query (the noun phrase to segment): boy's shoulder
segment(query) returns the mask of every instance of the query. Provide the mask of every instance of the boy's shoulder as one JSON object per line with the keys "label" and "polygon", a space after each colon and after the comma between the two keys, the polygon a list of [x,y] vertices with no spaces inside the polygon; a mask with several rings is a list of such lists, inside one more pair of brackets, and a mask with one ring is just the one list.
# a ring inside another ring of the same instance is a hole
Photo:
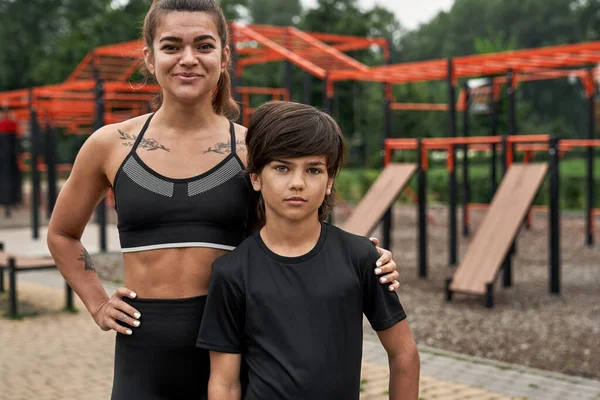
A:
{"label": "boy's shoulder", "polygon": [[333,240],[337,242],[336,244],[343,246],[343,249],[355,258],[361,263],[374,261],[372,257],[378,258],[379,255],[376,248],[369,238],[346,231],[339,227],[332,225],[328,225],[329,234]]}
{"label": "boy's shoulder", "polygon": [[228,253],[216,259],[213,263],[213,270],[218,270],[219,273],[229,276],[232,274],[236,274],[245,268],[248,262],[250,255],[255,253],[259,249],[256,243],[256,239],[251,235],[245,239],[234,249]]}

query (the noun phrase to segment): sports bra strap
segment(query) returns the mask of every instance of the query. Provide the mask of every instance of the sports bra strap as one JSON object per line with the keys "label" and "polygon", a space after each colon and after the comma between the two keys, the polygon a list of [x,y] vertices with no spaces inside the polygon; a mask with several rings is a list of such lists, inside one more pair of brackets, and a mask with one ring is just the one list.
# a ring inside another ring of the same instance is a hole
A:
{"label": "sports bra strap", "polygon": [[230,124],[231,148],[231,153],[234,154],[236,153],[236,144],[235,127],[233,122],[231,121],[230,120]]}
{"label": "sports bra strap", "polygon": [[131,152],[135,152],[137,148],[143,137],[143,136],[147,129],[154,115],[154,113],[152,113],[147,120],[144,125],[142,129],[138,135],[135,141],[132,149]]}

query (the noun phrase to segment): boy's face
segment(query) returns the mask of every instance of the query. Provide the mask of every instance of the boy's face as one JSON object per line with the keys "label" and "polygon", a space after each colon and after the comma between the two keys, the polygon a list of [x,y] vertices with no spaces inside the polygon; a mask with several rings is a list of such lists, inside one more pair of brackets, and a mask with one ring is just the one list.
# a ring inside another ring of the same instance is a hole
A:
{"label": "boy's face", "polygon": [[328,177],[326,165],[326,155],[274,160],[266,165],[259,174],[251,174],[251,179],[254,190],[261,191],[264,201],[267,220],[271,218],[281,218],[291,221],[300,221],[309,218],[318,218],[318,209],[322,204],[326,195],[330,194],[334,180]]}

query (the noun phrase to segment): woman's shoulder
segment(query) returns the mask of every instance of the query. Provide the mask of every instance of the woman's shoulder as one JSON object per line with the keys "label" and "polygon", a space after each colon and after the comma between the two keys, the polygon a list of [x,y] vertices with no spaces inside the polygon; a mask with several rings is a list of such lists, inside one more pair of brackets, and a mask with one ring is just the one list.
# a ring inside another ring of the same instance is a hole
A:
{"label": "woman's shoulder", "polygon": [[247,157],[247,149],[245,140],[246,136],[247,128],[239,124],[234,122],[235,135],[236,139],[236,151],[242,162],[246,165]]}
{"label": "woman's shoulder", "polygon": [[100,128],[93,133],[88,140],[95,146],[101,146],[107,148],[112,148],[116,146],[125,146],[132,145],[142,129],[150,114],[146,114],[123,121],[111,124],[108,124]]}

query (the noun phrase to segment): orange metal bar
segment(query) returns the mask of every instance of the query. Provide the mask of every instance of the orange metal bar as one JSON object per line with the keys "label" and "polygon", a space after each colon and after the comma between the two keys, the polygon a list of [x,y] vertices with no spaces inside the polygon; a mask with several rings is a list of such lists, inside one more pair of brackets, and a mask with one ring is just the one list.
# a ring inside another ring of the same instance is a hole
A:
{"label": "orange metal bar", "polygon": [[293,36],[300,39],[321,50],[347,65],[349,67],[365,72],[369,72],[369,67],[353,58],[331,47],[326,45],[322,42],[317,40],[313,37],[308,34],[293,27],[289,27],[288,32]]}
{"label": "orange metal bar", "polygon": [[600,139],[564,139],[559,142],[560,144],[564,144],[565,146],[576,147],[600,147]]}
{"label": "orange metal bar", "polygon": [[71,81],[75,80],[80,73],[89,65],[91,61],[92,53],[88,53],[84,58],[82,61],[76,68],[69,76],[66,81]]}
{"label": "orange metal bar", "polygon": [[513,147],[514,146],[508,145],[506,147],[506,167],[509,168],[512,164],[514,160]]}
{"label": "orange metal bar", "polygon": [[249,125],[249,115],[250,117],[249,110],[249,104],[250,106],[249,99],[249,93],[246,93],[242,92],[242,98],[243,104],[247,107],[243,107],[243,114],[242,118],[244,127]]}
{"label": "orange metal bar", "polygon": [[267,55],[263,55],[244,58],[239,60],[238,64],[242,67],[253,65],[260,64],[282,60],[284,57],[280,54],[269,54]]}
{"label": "orange metal bar", "polygon": [[447,159],[447,168],[448,172],[453,172],[455,168],[455,152],[452,151],[452,145],[450,145],[448,146],[447,147],[448,154]]}
{"label": "orange metal bar", "polygon": [[441,111],[448,111],[448,104],[422,103],[392,103],[390,107],[394,110],[418,110]]}
{"label": "orange metal bar", "polygon": [[518,135],[508,136],[506,140],[511,143],[521,143],[542,142],[548,142],[550,139],[550,135],[540,134],[538,135]]}
{"label": "orange metal bar", "polygon": [[428,169],[428,155],[427,150],[423,145],[421,150],[422,154],[421,159],[422,160],[421,167],[424,171],[427,171]]}
{"label": "orange metal bar", "polygon": [[322,79],[326,76],[326,71],[322,68],[305,59],[300,57],[273,41],[247,27],[234,23],[233,26],[245,35],[257,41],[263,45],[268,47],[284,56],[288,60],[293,62],[303,69]]}
{"label": "orange metal bar", "polygon": [[268,95],[277,94],[282,96],[288,94],[287,89],[283,88],[256,87],[240,86],[242,87],[236,87],[235,91],[239,93],[256,94],[263,94]]}
{"label": "orange metal bar", "polygon": [[402,139],[396,138],[394,139],[386,139],[384,142],[384,146],[388,146],[389,149],[398,149],[413,150],[417,149],[417,140],[413,138],[404,138]]}
{"label": "orange metal bar", "polygon": [[392,153],[392,148],[388,145],[387,140],[384,144],[384,166],[386,167],[391,163]]}

